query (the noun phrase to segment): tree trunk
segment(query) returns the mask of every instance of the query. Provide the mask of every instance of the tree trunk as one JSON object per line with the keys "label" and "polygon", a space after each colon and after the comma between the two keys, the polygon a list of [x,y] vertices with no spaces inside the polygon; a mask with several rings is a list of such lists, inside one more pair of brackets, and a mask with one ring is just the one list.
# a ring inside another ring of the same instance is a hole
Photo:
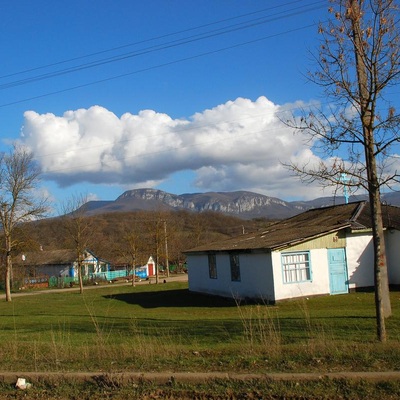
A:
{"label": "tree trunk", "polygon": [[378,340],[385,342],[386,338],[385,317],[391,316],[391,308],[387,269],[385,244],[381,206],[379,181],[377,173],[377,169],[375,153],[374,128],[374,109],[375,105],[370,95],[369,86],[362,35],[362,30],[360,26],[360,20],[361,16],[359,0],[350,0],[351,13],[349,18],[351,19],[354,43],[354,50],[359,92],[359,102],[360,114],[363,130],[364,144],[368,183],[374,250],[374,272],[375,294],[375,302]]}
{"label": "tree trunk", "polygon": [[170,276],[169,265],[168,245],[167,228],[167,223],[165,219],[164,221],[164,230],[165,248],[165,259],[166,265],[165,265],[167,277],[169,277]]}
{"label": "tree trunk", "polygon": [[389,317],[391,314],[391,308],[387,269],[387,268],[384,233],[383,228],[381,208],[380,198],[379,193],[376,197],[371,194],[370,199],[372,215],[373,234],[374,254],[374,269],[375,291],[375,302],[377,321],[377,336],[380,341],[385,342],[386,338],[385,317]]}
{"label": "tree trunk", "polygon": [[82,269],[82,263],[79,259],[78,264],[78,276],[79,282],[80,294],[83,294],[83,286]]}
{"label": "tree trunk", "polygon": [[5,282],[6,299],[7,303],[12,301],[11,294],[11,280],[12,264],[11,255],[10,251],[7,251],[6,259],[6,263]]}
{"label": "tree trunk", "polygon": [[6,299],[7,300],[5,301],[10,302],[12,301],[11,294],[11,288],[12,272],[12,268],[11,247],[11,238],[10,236],[6,234],[5,236],[6,256],[5,282]]}

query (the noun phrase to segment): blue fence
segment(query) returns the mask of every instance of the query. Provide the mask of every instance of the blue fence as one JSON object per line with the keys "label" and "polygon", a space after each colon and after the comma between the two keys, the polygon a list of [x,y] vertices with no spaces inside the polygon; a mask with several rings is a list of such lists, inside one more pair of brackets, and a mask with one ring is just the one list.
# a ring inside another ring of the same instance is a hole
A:
{"label": "blue fence", "polygon": [[[95,279],[105,280],[109,281],[120,278],[127,277],[132,275],[132,271],[122,270],[119,270],[115,271],[108,271],[95,274],[91,276]],[[145,270],[136,270],[134,275],[138,278],[143,279],[147,279],[147,275]]]}
{"label": "blue fence", "polygon": [[117,271],[109,271],[92,274],[92,278],[96,280],[105,280],[110,281],[114,279],[125,277],[129,276],[129,275],[128,271],[124,270],[119,270]]}
{"label": "blue fence", "polygon": [[[85,284],[90,282],[97,281],[111,281],[120,278],[131,277],[133,271],[121,270],[115,271],[107,271],[99,273],[91,274],[90,276],[86,276],[82,277]],[[60,287],[60,288],[72,286],[79,283],[78,277],[57,277],[53,276],[48,279],[49,287]],[[136,279],[147,279],[147,275],[145,270],[136,270],[135,273]]]}

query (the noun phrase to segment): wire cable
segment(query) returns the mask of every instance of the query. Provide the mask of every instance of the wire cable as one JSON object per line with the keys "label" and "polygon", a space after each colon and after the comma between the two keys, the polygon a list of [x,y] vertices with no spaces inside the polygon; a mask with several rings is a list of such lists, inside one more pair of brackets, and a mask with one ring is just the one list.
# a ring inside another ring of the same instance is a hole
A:
{"label": "wire cable", "polygon": [[0,108],[2,108],[21,103],[49,96],[63,93],[82,88],[118,79],[140,73],[161,68],[179,63],[215,54],[236,48],[259,42],[264,40],[273,38],[281,35],[295,32],[315,26],[315,24],[311,24],[302,27],[271,35],[266,36],[229,46],[183,58],[141,69],[98,80],[51,92],[27,98],[6,103],[0,104]]}
{"label": "wire cable", "polygon": [[[1,76],[0,79],[14,76],[52,67],[67,63],[111,52],[125,48],[130,47],[173,36],[208,27],[219,24],[238,19],[272,10],[298,3],[301,3],[305,0],[296,0],[284,4],[244,14],[237,16],[224,19],[178,31],[157,36],[147,39],[127,44],[96,52],[60,61],[53,63],[40,66]],[[325,0],[318,0],[320,1],[305,5],[308,6],[318,4],[326,4]]]}
{"label": "wire cable", "polygon": [[137,57],[159,51],[173,48],[202,40],[208,39],[246,29],[253,28],[259,25],[286,18],[299,15],[305,13],[321,8],[321,6],[309,9],[305,9],[304,7],[295,8],[301,11],[296,11],[290,14],[280,15],[281,13],[275,14],[273,18],[269,17],[266,19],[262,17],[248,22],[232,25],[226,28],[220,28],[216,30],[191,36],[173,41],[153,46],[131,53],[127,53],[120,55],[94,61],[65,69],[47,73],[7,83],[0,84],[0,90],[2,90],[35,82],[60,76],[108,64],[126,60],[130,58]]}

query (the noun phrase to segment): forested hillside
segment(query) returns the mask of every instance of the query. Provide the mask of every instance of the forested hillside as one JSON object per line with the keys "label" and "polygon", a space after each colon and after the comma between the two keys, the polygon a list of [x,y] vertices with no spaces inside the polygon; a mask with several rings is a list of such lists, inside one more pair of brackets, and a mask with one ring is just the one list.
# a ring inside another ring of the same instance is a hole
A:
{"label": "forested hillside", "polygon": [[[98,256],[117,264],[133,263],[137,265],[145,263],[150,255],[158,259],[160,264],[164,264],[167,251],[169,263],[176,264],[184,262],[183,251],[205,243],[227,238],[256,230],[267,225],[268,221],[264,219],[250,220],[245,220],[215,212],[196,213],[184,211],[156,212],[148,211],[122,212],[95,215],[84,218],[86,240],[90,249]],[[74,241],[65,225],[65,217],[59,217],[29,223],[24,226],[19,233],[19,251],[23,252],[44,249],[49,250],[53,249],[74,248]]]}

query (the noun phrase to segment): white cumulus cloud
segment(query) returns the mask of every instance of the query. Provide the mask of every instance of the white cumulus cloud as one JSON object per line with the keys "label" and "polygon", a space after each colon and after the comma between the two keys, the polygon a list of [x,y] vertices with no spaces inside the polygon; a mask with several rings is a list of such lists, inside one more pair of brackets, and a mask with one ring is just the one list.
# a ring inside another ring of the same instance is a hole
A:
{"label": "white cumulus cloud", "polygon": [[56,182],[63,187],[83,182],[141,187],[153,186],[168,179],[173,174],[189,170],[196,172],[194,184],[201,191],[252,190],[272,196],[284,198],[291,196],[299,197],[299,192],[308,198],[320,195],[320,189],[306,187],[281,164],[292,161],[301,163],[304,159],[318,161],[299,136],[281,122],[279,116],[287,107],[274,104],[265,97],[260,97],[256,101],[240,98],[197,113],[187,119],[174,119],[166,114],[144,109],[137,114],[126,113],[119,117],[105,108],[98,106],[66,112],[61,116],[50,114],[40,114],[28,110],[24,115],[25,120],[21,133],[21,141],[32,150],[41,166],[45,178]]}

